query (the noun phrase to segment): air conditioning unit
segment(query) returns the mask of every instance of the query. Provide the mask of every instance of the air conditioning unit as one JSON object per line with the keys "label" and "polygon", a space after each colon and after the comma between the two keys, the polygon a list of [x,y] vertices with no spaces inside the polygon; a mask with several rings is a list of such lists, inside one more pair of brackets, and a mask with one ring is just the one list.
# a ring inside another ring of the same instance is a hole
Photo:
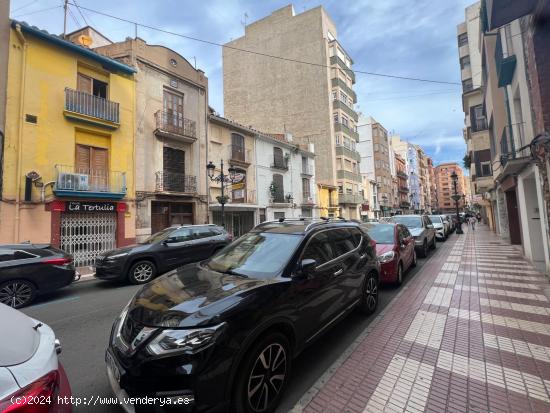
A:
{"label": "air conditioning unit", "polygon": [[89,187],[88,175],[84,174],[65,173],[61,173],[58,175],[57,184],[56,182],[57,189],[64,190],[71,190],[88,191]]}

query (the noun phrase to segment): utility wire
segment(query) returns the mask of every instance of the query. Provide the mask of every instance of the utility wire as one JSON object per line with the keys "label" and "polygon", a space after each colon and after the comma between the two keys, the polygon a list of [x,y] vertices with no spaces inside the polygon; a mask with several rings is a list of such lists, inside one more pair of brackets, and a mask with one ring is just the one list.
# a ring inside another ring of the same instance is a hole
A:
{"label": "utility wire", "polygon": [[74,3],[80,15],[84,21],[87,26],[89,26],[89,24],[86,18],[81,10],[80,6],[77,4],[76,0],[73,0]]}
{"label": "utility wire", "polygon": [[35,14],[50,10],[51,10],[63,7],[62,5],[57,5],[59,6],[55,6],[38,10],[31,12],[21,14],[14,16],[13,17],[13,18],[17,18],[21,17]]}
{"label": "utility wire", "polygon": [[[267,57],[274,59],[313,66],[327,68],[331,68],[331,66],[278,56],[268,54],[251,50],[234,47],[215,42],[170,31],[113,15],[82,6],[79,7],[84,10],[107,17],[124,22],[163,33],[183,38],[194,41],[203,43],[228,49],[252,54]],[[353,70],[349,69],[355,73],[404,80],[441,84],[460,85],[462,84],[457,82],[443,81],[394,75],[357,70]],[[68,3],[74,5],[74,3]]]}
{"label": "utility wire", "polygon": [[30,2],[25,4],[24,5],[17,8],[11,11],[13,13],[29,6],[37,2],[39,0],[34,0]]}

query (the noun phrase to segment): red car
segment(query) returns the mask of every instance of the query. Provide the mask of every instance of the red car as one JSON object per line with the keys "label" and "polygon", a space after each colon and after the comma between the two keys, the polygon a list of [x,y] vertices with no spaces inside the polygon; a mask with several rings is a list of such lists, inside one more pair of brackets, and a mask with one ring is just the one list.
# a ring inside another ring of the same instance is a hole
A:
{"label": "red car", "polygon": [[370,237],[376,241],[376,251],[381,267],[381,282],[401,284],[403,280],[403,274],[411,267],[416,266],[417,259],[416,255],[414,238],[411,234],[407,227],[401,224],[390,223],[364,224]]}

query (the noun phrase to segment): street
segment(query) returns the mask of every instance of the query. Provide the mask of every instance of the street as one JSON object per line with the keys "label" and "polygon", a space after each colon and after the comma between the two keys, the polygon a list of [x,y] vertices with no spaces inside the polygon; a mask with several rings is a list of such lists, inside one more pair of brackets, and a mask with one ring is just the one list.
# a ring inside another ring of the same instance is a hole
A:
{"label": "street", "polygon": [[[63,346],[61,360],[67,372],[75,397],[112,397],[105,373],[104,353],[113,320],[139,287],[92,280],[78,282],[67,288],[40,298],[35,305],[23,309],[24,313],[48,324],[54,329]],[[366,318],[359,313],[353,313],[343,320],[298,357],[294,363],[292,376],[278,411],[285,412],[291,409],[294,405],[311,386],[367,327],[375,319],[375,315]],[[401,289],[393,286],[384,286],[381,290],[377,314],[385,308]],[[432,255],[427,259],[419,260],[418,266],[410,271],[405,278],[404,285],[410,282],[414,283],[415,277],[430,260]],[[119,411],[118,406],[94,406],[92,410],[103,412]],[[86,411],[85,407],[79,406],[75,411]]]}

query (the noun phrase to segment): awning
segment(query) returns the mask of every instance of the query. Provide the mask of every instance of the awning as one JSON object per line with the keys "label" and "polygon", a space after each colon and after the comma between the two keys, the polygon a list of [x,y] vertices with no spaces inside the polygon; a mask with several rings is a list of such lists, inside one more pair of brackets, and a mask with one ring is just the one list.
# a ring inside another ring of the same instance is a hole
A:
{"label": "awning", "polygon": [[523,157],[521,158],[511,159],[507,161],[506,165],[503,167],[502,171],[499,175],[495,180],[501,182],[507,177],[511,175],[516,175],[520,172],[532,161],[532,157]]}

